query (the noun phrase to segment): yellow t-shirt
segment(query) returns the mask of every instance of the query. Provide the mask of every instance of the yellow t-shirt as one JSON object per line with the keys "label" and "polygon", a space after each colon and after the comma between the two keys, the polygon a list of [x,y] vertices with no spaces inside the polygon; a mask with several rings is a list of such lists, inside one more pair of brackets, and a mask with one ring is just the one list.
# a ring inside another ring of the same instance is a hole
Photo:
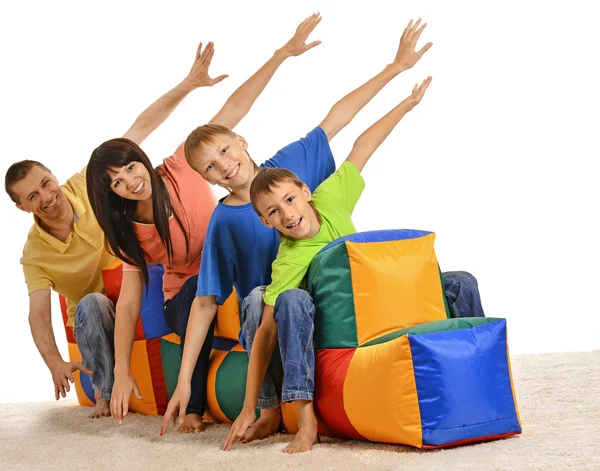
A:
{"label": "yellow t-shirt", "polygon": [[75,213],[74,229],[64,243],[43,230],[35,218],[24,247],[21,261],[29,294],[40,289],[52,289],[65,297],[67,301],[68,313],[67,325],[73,327],[75,310],[78,303],[86,294],[97,292],[104,293],[102,269],[119,264],[118,259],[107,252],[105,248],[105,237],[94,215],[87,196],[85,169],[69,179],[61,188],[71,203]]}

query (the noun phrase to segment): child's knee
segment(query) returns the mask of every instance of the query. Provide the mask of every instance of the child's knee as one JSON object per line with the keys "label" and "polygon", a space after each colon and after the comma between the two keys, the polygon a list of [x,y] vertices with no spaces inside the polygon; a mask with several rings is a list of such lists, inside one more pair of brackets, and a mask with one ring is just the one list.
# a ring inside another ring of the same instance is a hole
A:
{"label": "child's knee", "polygon": [[462,286],[472,286],[476,288],[477,288],[478,284],[476,278],[471,273],[464,271],[458,271],[460,272],[455,272],[457,276],[457,278],[460,282]]}
{"label": "child's knee", "polygon": [[246,323],[260,324],[264,308],[263,296],[266,288],[265,286],[258,286],[251,291],[244,299],[242,304],[243,322]]}
{"label": "child's knee", "polygon": [[313,302],[311,295],[306,291],[302,289],[297,288],[295,289],[290,289],[283,292],[278,296],[276,302],[276,306],[287,306],[298,303],[303,304],[312,304]]}
{"label": "child's knee", "polygon": [[462,288],[467,288],[470,286],[477,288],[478,284],[476,279],[471,273],[464,271],[453,271],[443,273],[443,277],[446,282],[452,285],[458,285]]}
{"label": "child's knee", "polygon": [[291,289],[283,292],[278,296],[275,305],[275,319],[278,323],[286,317],[295,316],[303,316],[307,314],[311,317],[314,317],[314,309],[315,309],[312,297],[307,291],[300,289]]}

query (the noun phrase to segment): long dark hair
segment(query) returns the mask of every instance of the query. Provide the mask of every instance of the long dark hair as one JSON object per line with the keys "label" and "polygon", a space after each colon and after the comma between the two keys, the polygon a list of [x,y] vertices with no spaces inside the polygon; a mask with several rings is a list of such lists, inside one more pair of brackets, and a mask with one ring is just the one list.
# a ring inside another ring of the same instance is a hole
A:
{"label": "long dark hair", "polygon": [[173,264],[173,250],[169,225],[169,219],[172,214],[184,233],[186,245],[186,260],[189,249],[189,238],[183,224],[173,207],[167,186],[162,177],[169,178],[173,184],[177,198],[180,198],[176,183],[166,168],[153,169],[150,161],[142,149],[134,142],[125,138],[117,138],[105,142],[93,151],[87,167],[86,178],[88,197],[95,216],[104,232],[107,241],[113,254],[125,262],[137,266],[141,269],[146,289],[149,285],[149,273],[143,250],[135,234],[133,226],[133,215],[138,201],[122,198],[112,191],[109,169],[123,167],[132,162],[141,162],[149,172],[152,190],[152,203],[154,223],[161,240],[167,250],[169,265]]}

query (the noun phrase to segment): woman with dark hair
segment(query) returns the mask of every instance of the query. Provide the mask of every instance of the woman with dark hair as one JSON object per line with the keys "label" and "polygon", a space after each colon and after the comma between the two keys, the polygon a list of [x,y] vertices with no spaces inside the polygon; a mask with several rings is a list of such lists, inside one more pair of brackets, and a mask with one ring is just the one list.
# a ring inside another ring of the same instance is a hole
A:
{"label": "woman with dark hair", "polygon": [[[216,199],[204,178],[189,166],[184,155],[183,144],[154,170],[147,156],[134,142],[122,138],[107,141],[93,151],[87,173],[88,196],[95,215],[114,254],[124,261],[121,293],[116,307],[115,344],[115,379],[111,401],[111,414],[121,423],[128,410],[129,398],[133,392],[140,397],[137,385],[129,370],[131,351],[135,335],[135,329],[140,312],[143,287],[148,285],[148,263],[162,264],[165,269],[163,281],[165,321],[180,337],[183,350],[189,313],[195,296],[205,234],[210,216],[216,204]],[[304,43],[321,18],[317,15],[312,15],[303,22],[289,41],[227,100],[224,106],[210,122],[233,129],[247,113],[283,61],[289,57],[300,55],[319,43]],[[201,349],[191,380],[191,398],[186,411],[186,418],[179,428],[181,432],[203,431],[202,416],[205,410],[208,361],[213,339],[213,323]]]}

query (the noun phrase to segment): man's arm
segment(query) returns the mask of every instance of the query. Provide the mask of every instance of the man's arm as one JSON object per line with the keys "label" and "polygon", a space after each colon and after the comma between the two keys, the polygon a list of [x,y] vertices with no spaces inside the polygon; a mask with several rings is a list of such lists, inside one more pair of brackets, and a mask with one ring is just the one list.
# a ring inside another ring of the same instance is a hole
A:
{"label": "man's arm", "polygon": [[227,75],[222,75],[214,79],[210,78],[208,70],[214,53],[214,45],[210,41],[202,52],[202,43],[199,44],[197,51],[196,58],[188,75],[182,82],[157,100],[141,113],[130,128],[123,137],[127,138],[139,145],[156,129],[164,122],[183,99],[192,91],[197,88],[207,86],[212,86],[218,83],[227,77]]}
{"label": "man's arm", "polygon": [[245,117],[258,97],[263,91],[280,65],[289,57],[300,55],[321,43],[320,41],[315,41],[309,44],[305,44],[308,37],[321,20],[319,13],[310,16],[299,25],[293,37],[280,49],[253,75],[233,93],[219,112],[209,122],[213,124],[219,124],[232,129]]}
{"label": "man's arm", "polygon": [[171,416],[175,425],[176,419],[175,413],[179,407],[179,414],[180,424],[184,421],[188,404],[191,396],[191,378],[209,329],[212,322],[217,313],[218,305],[215,296],[196,296],[192,304],[186,334],[186,341],[183,353],[178,382],[175,390],[170,400],[162,421],[160,435],[166,434]]}
{"label": "man's arm", "polygon": [[222,449],[228,451],[238,440],[242,438],[246,430],[255,420],[255,413],[261,386],[263,381],[270,361],[278,340],[278,330],[277,325],[274,320],[274,307],[269,305],[265,305],[262,320],[260,326],[257,331],[252,346],[248,368],[245,398],[243,408],[230,430]]}
{"label": "man's arm", "polygon": [[364,84],[335,103],[326,117],[319,126],[324,130],[329,141],[341,130],[350,123],[359,111],[386,85],[394,78],[402,72],[414,66],[427,50],[431,47],[433,43],[428,43],[416,53],[415,49],[416,44],[426,24],[419,27],[420,19],[413,25],[412,19],[403,32],[395,59],[379,73]]}
{"label": "man's arm", "polygon": [[138,271],[124,271],[120,293],[116,308],[115,323],[115,354],[114,383],[111,398],[111,414],[120,424],[127,413],[131,394],[135,392],[137,398],[141,397],[138,387],[130,372],[131,352],[135,337],[135,330],[140,314],[143,285],[142,273]]}
{"label": "man's arm", "polygon": [[51,293],[49,289],[34,290],[30,295],[30,306],[29,321],[33,339],[40,353],[51,373],[55,388],[55,398],[66,397],[66,393],[70,391],[70,387],[69,382],[74,383],[73,372],[77,369],[91,375],[93,373],[88,370],[79,362],[65,362],[59,352],[56,344],[51,321]]}
{"label": "man's arm", "polygon": [[432,78],[428,77],[420,85],[416,84],[413,89],[411,95],[404,100],[391,111],[361,134],[355,142],[351,152],[346,160],[353,163],[357,168],[360,173],[370,157],[404,116],[409,111],[420,102],[426,90],[431,82]]}

